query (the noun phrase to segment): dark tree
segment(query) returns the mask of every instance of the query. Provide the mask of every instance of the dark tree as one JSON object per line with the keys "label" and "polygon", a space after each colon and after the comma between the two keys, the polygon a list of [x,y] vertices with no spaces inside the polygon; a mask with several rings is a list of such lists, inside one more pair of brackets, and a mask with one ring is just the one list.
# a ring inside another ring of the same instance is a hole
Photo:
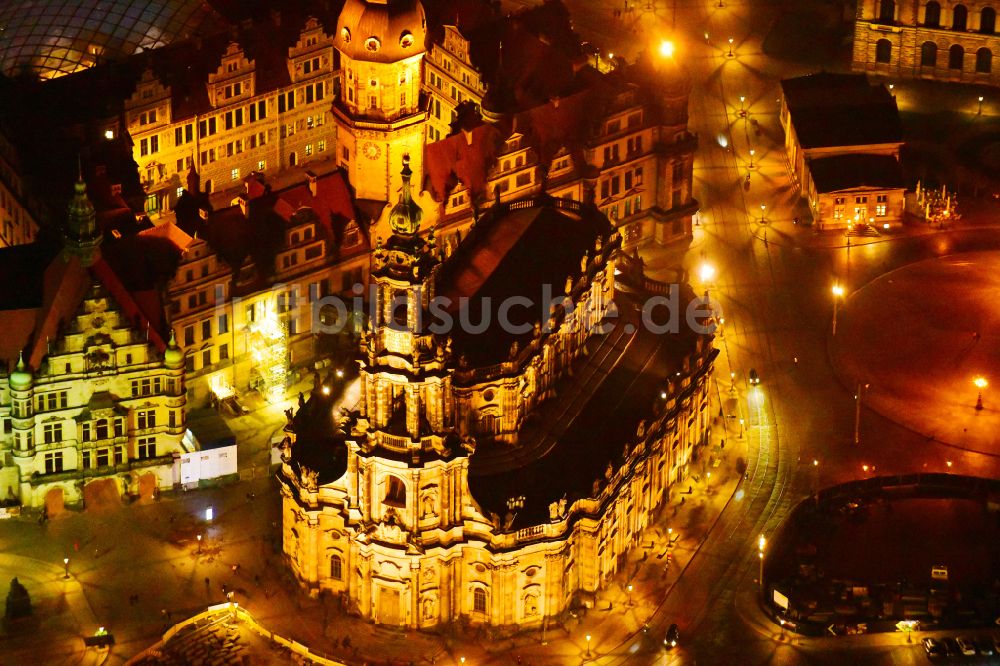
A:
{"label": "dark tree", "polygon": [[30,616],[32,612],[30,598],[27,589],[14,577],[11,582],[9,591],[6,602],[6,612],[5,619],[10,620]]}

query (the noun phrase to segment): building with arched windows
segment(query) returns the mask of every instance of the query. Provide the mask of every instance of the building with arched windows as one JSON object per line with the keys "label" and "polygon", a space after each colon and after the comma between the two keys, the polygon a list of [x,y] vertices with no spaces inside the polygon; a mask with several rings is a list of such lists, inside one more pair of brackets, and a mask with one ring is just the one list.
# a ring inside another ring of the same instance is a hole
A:
{"label": "building with arched windows", "polygon": [[283,551],[295,575],[310,592],[338,594],[353,612],[379,623],[420,628],[460,621],[496,625],[533,625],[566,610],[578,594],[596,592],[623,565],[628,552],[686,470],[696,446],[705,442],[710,418],[709,381],[715,356],[705,312],[671,330],[659,329],[645,317],[650,305],[672,298],[682,312],[698,300],[687,284],[665,285],[643,277],[641,260],[621,251],[621,236],[594,205],[543,196],[492,206],[449,257],[444,255],[434,235],[419,235],[422,212],[410,196],[410,168],[404,164],[400,200],[389,215],[393,233],[372,255],[373,304],[358,356],[360,396],[355,407],[333,412],[335,390],[316,390],[289,421],[281,464]]}
{"label": "building with arched windows", "polygon": [[1000,52],[1000,38],[997,34],[997,9],[990,1],[943,3],[937,0],[900,2],[895,0],[866,0],[858,3],[854,37],[853,70],[888,76],[922,78],[994,85],[998,82],[993,59]]}

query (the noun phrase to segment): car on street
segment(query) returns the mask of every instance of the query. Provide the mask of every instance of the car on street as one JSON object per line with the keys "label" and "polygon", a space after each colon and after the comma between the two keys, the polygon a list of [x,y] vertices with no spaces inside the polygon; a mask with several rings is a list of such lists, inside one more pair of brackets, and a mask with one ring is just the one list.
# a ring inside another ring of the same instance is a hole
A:
{"label": "car on street", "polygon": [[979,654],[985,656],[994,656],[996,653],[991,637],[981,637],[974,640]]}
{"label": "car on street", "polygon": [[759,385],[760,381],[759,375],[755,369],[751,368],[749,371],[749,385]]}
{"label": "car on street", "polygon": [[946,637],[941,640],[941,643],[945,651],[946,656],[956,656],[962,654],[955,639],[951,637]]}
{"label": "car on street", "polygon": [[676,624],[671,624],[666,633],[664,640],[664,644],[667,649],[670,649],[676,646],[679,640],[679,631]]}
{"label": "car on street", "polygon": [[969,637],[958,637],[956,641],[959,651],[964,656],[976,656],[977,653],[975,644]]}
{"label": "car on street", "polygon": [[929,637],[924,637],[921,642],[929,658],[936,658],[945,656],[946,653],[942,644],[936,639]]}

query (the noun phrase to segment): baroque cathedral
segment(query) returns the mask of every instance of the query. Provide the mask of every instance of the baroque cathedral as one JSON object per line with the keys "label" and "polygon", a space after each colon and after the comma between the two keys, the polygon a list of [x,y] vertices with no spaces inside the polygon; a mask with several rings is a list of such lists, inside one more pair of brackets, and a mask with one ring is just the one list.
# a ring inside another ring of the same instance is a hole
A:
{"label": "baroque cathedral", "polygon": [[[576,200],[543,193],[495,203],[479,214],[456,244],[440,242],[410,182],[422,182],[423,133],[412,131],[405,111],[415,70],[391,66],[398,58],[410,63],[414,36],[422,38],[426,23],[420,3],[350,0],[338,20],[336,43],[348,70],[346,82],[363,81],[335,116],[339,140],[360,155],[351,179],[377,199],[398,192],[398,203],[386,209],[369,268],[374,302],[358,350],[360,396],[356,404],[335,408],[336,391],[319,384],[294,415],[290,411],[280,470],[283,550],[295,575],[310,592],[338,594],[354,613],[378,623],[419,628],[462,620],[498,626],[536,624],[567,609],[577,594],[597,591],[614,574],[675,483],[684,477],[696,446],[705,442],[710,418],[708,383],[716,353],[709,334],[687,327],[664,333],[649,326],[649,303],[672,296],[685,305],[698,299],[689,286],[660,283],[646,277],[638,253],[623,252],[623,235],[598,205],[594,191]],[[712,313],[703,307],[697,323],[708,324]]]}

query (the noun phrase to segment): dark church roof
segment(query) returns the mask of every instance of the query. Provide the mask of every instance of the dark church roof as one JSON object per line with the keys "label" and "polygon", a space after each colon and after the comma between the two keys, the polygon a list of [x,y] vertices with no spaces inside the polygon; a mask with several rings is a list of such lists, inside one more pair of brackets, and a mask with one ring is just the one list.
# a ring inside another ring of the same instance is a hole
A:
{"label": "dark church roof", "polygon": [[[452,336],[456,353],[465,357],[472,366],[491,365],[507,359],[511,345],[516,341],[522,349],[531,340],[534,323],[548,321],[549,300],[564,296],[567,276],[578,278],[581,272],[581,259],[588,251],[592,252],[598,236],[606,246],[612,231],[610,223],[596,209],[561,200],[540,198],[540,205],[519,208],[501,203],[486,214],[443,266],[437,292],[451,301],[449,312],[457,318],[463,302],[466,306],[468,321],[475,325],[486,317],[492,324],[482,333],[469,333],[457,325]],[[511,307],[506,315],[510,323],[525,330],[517,333],[498,325],[501,305],[516,297],[529,299],[533,307]]]}

